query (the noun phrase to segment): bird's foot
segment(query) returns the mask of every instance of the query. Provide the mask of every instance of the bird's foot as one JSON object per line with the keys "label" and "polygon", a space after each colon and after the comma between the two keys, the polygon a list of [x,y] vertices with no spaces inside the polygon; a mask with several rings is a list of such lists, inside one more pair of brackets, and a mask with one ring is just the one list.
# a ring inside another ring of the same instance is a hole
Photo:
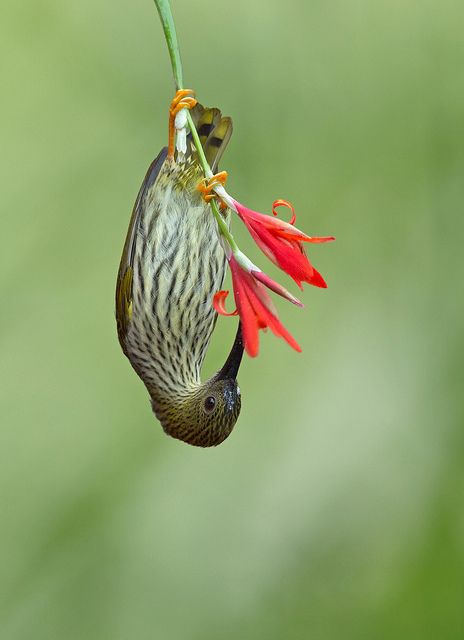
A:
{"label": "bird's foot", "polygon": [[219,195],[215,192],[215,188],[220,186],[224,188],[228,175],[227,171],[222,171],[214,175],[209,178],[205,178],[198,184],[197,189],[201,193],[204,200],[208,203],[214,198],[218,198],[220,205],[222,209],[227,208],[227,206]]}
{"label": "bird's foot", "polygon": [[172,159],[174,157],[175,143],[175,119],[177,114],[183,109],[192,109],[197,104],[197,100],[194,98],[195,92],[192,90],[187,89],[177,90],[174,98],[171,103],[169,111],[169,126],[168,149],[168,158]]}

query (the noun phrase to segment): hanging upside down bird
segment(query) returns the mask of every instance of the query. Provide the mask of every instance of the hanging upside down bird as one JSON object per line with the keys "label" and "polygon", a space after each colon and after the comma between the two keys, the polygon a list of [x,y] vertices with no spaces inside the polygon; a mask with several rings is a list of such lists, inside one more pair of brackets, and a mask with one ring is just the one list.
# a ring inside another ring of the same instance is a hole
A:
{"label": "hanging upside down bird", "polygon": [[[204,177],[195,148],[188,137],[184,151],[175,151],[175,116],[182,109],[190,109],[208,162],[214,172],[232,134],[232,121],[217,109],[207,109],[197,104],[189,91],[179,91],[171,104],[169,121],[169,143],[151,164],[136,199],[124,247],[117,279],[116,298],[116,313],[118,336],[122,349],[148,390],[153,410],[167,434],[190,444],[203,447],[218,445],[229,436],[239,416],[241,405],[240,391],[236,379],[243,352],[242,334],[240,324],[230,353],[223,367],[208,381],[201,383],[200,372],[218,316],[212,305],[213,294],[221,288],[226,273],[226,259],[206,197],[197,189]],[[226,222],[230,213],[222,209]]]}

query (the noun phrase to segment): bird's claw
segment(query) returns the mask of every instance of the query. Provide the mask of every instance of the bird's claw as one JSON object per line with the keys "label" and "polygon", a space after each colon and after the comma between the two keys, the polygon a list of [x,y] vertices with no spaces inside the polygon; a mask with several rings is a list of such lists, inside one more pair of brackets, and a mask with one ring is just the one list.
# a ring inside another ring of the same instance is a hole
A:
{"label": "bird's claw", "polygon": [[175,120],[177,113],[183,109],[191,109],[198,103],[194,96],[195,92],[189,89],[183,89],[177,91],[171,103],[169,111],[169,126],[168,149],[168,156],[171,160],[174,156],[175,144]]}
{"label": "bird's claw", "polygon": [[227,206],[214,190],[216,187],[225,185],[228,175],[227,171],[222,171],[214,175],[209,178],[205,178],[198,184],[197,189],[201,193],[203,198],[208,204],[212,199],[217,198],[219,199],[221,208],[226,208]]}

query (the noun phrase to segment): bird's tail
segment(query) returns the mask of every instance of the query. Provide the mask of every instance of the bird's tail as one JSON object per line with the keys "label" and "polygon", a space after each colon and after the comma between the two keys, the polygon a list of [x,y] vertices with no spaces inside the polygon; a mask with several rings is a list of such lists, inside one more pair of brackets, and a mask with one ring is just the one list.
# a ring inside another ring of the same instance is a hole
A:
{"label": "bird's tail", "polygon": [[190,111],[199,135],[205,154],[207,160],[211,167],[213,173],[217,171],[218,164],[231,137],[233,128],[231,117],[223,117],[220,110],[216,108],[208,108],[198,104]]}

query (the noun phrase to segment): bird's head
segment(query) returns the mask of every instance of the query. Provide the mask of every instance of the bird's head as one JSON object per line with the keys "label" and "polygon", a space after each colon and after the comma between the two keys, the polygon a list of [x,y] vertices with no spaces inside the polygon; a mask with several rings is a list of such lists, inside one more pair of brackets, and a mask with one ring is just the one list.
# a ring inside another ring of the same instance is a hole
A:
{"label": "bird's head", "polygon": [[243,345],[240,325],[230,353],[222,369],[210,379],[193,390],[168,402],[161,401],[152,396],[152,407],[167,434],[195,446],[205,447],[216,446],[225,440],[231,433],[239,416],[241,408],[241,393],[236,379],[243,354]]}

